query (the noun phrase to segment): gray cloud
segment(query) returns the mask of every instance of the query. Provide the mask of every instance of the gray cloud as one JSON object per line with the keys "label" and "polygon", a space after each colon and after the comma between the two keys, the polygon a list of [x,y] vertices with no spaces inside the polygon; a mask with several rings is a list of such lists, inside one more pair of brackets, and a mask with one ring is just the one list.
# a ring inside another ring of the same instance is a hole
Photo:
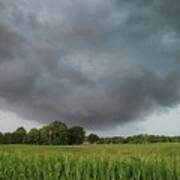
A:
{"label": "gray cloud", "polygon": [[0,44],[0,64],[2,61],[11,60],[12,60],[16,54],[17,52],[16,53],[16,48],[18,48],[21,44],[21,39],[19,35],[17,34],[19,33],[14,32],[10,30],[9,30],[7,26],[3,24],[0,24],[0,41],[1,39]]}
{"label": "gray cloud", "polygon": [[56,119],[64,121],[71,125],[82,125],[88,128],[94,129],[101,128],[108,128],[132,121],[138,120],[154,111],[173,107],[180,103],[180,76],[179,72],[180,64],[180,52],[177,47],[180,47],[179,1],[171,1],[165,0],[152,1],[136,0],[132,1],[118,0],[108,1],[104,0],[70,1],[47,0],[31,1],[19,0],[15,1],[7,0],[0,0],[0,107],[5,110],[9,110],[26,119],[32,119],[44,123]]}

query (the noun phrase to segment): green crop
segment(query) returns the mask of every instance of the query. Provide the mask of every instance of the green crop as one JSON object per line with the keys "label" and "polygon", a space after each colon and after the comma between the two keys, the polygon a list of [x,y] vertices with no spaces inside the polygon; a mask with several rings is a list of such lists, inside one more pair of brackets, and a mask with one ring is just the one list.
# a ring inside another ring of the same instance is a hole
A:
{"label": "green crop", "polygon": [[180,180],[180,144],[154,144],[152,145],[106,145],[78,146],[74,147],[66,146],[28,146],[14,145],[0,146],[0,180]]}

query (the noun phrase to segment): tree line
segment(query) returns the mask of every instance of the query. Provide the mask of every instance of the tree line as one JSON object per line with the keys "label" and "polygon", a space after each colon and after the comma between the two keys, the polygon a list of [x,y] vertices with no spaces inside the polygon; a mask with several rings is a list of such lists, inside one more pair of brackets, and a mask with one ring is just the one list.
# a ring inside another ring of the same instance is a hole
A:
{"label": "tree line", "polygon": [[98,138],[100,139],[96,142],[99,144],[141,144],[156,143],[163,142],[161,143],[166,142],[180,142],[180,136],[175,136],[171,137],[162,135],[153,135],[143,134],[139,134],[141,135],[137,135],[125,137],[114,137]]}
{"label": "tree line", "polygon": [[18,128],[13,132],[0,133],[0,144],[28,144],[61,145],[77,145],[85,143],[96,144],[129,144],[127,143],[136,144],[156,143],[159,142],[180,142],[180,136],[169,137],[169,136],[147,135],[148,134],[141,135],[137,135],[126,137],[119,136],[117,137],[99,137],[98,135],[94,134],[90,134],[86,136],[85,137],[86,133],[83,127],[77,126],[69,128],[68,128],[66,124],[58,121],[55,121],[39,129],[34,128],[27,132],[24,127],[20,127]]}
{"label": "tree line", "polygon": [[24,127],[20,127],[15,130],[17,131],[12,132],[0,133],[0,143],[3,144],[35,144],[54,145],[67,145],[82,144],[84,140],[85,136],[85,132],[83,128],[78,126],[70,128],[68,128],[64,123],[57,121],[55,121],[39,129],[34,128],[27,132]]}

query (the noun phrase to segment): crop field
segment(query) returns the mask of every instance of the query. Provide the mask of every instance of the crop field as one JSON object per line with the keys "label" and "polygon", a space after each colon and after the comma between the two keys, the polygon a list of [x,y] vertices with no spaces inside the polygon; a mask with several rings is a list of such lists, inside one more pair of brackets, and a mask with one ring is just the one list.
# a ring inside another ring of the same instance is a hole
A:
{"label": "crop field", "polygon": [[162,143],[160,144],[130,145],[94,145],[72,146],[46,146],[24,145],[0,145],[0,180],[56,180],[60,179],[65,180],[172,180],[180,180],[180,143]]}

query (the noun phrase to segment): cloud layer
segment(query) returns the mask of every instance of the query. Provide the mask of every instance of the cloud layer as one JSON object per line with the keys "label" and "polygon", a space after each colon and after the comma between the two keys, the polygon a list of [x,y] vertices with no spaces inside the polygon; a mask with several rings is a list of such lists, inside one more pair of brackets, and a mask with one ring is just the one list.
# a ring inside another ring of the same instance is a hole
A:
{"label": "cloud layer", "polygon": [[75,1],[69,0],[64,0],[60,1],[56,0],[33,0],[29,1],[23,0],[0,0],[0,108],[14,112],[25,119],[31,119],[44,123],[56,119],[64,121],[71,125],[82,125],[89,129],[106,128],[111,128],[127,122],[138,120],[156,110],[167,109],[179,104],[180,98],[180,53],[179,49],[180,45],[180,2],[176,0],[171,1],[167,0],[146,1],[142,0],[114,0],[110,1],[106,0],[79,0]]}

